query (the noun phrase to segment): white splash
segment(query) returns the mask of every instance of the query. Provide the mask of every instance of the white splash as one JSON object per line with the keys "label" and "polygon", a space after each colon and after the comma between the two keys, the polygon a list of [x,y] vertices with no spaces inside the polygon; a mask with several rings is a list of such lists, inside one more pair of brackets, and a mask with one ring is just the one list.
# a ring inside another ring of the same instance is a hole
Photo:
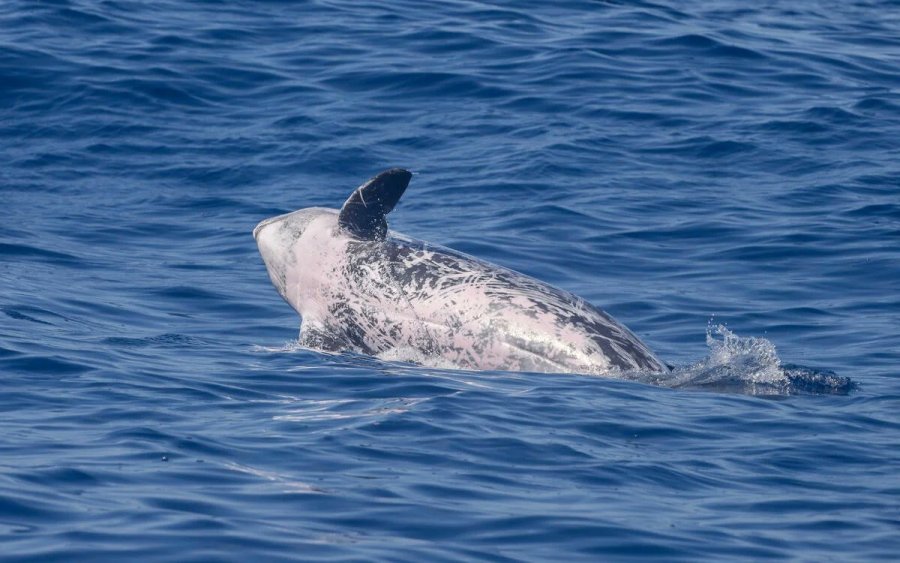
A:
{"label": "white splash", "polygon": [[[699,366],[707,369],[723,366],[727,366],[731,369],[739,370],[742,379],[755,383],[770,384],[788,384],[788,379],[784,373],[774,345],[771,341],[760,337],[740,337],[721,324],[714,327],[708,326],[706,336],[706,342],[709,349],[709,355]],[[723,338],[719,341],[714,337],[713,333]]]}
{"label": "white splash", "polygon": [[774,344],[763,337],[740,337],[721,324],[715,326],[711,324],[707,327],[706,340],[709,352],[705,358],[694,364],[674,369],[668,376],[654,377],[650,380],[639,377],[635,379],[668,387],[699,387],[720,390],[734,390],[750,394],[771,395],[789,394],[791,390],[791,381],[783,369]]}

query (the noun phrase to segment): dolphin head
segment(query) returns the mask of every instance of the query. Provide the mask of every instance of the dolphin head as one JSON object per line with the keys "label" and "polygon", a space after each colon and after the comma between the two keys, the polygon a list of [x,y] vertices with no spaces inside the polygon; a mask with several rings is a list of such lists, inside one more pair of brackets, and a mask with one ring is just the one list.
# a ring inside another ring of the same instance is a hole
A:
{"label": "dolphin head", "polygon": [[309,227],[316,219],[325,215],[335,217],[336,211],[322,208],[307,208],[263,220],[252,231],[271,280],[281,296],[294,306],[287,294],[289,280],[299,276],[300,269],[304,267],[301,250],[303,246],[303,239]]}
{"label": "dolphin head", "polygon": [[376,175],[353,191],[340,210],[321,208],[307,208],[263,220],[254,228],[253,233],[271,280],[282,297],[302,315],[315,306],[316,286],[328,278],[324,272],[333,271],[342,254],[342,250],[349,240],[355,240],[376,243],[385,239],[388,230],[385,216],[393,209],[404,192],[412,176],[408,170],[393,168]]}

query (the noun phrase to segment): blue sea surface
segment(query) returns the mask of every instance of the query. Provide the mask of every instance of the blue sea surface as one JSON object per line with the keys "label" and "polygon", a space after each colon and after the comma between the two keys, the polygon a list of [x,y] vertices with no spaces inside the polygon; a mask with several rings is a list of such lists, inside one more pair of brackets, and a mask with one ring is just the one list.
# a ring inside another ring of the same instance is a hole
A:
{"label": "blue sea surface", "polygon": [[[253,1],[10,0],[0,10],[0,561],[659,560],[896,561],[900,550],[900,4],[890,0],[780,2],[690,1]],[[328,355],[297,347],[299,318],[271,286],[250,231],[266,217],[308,206],[338,207],[360,182],[394,165],[417,173],[390,220],[392,229],[523,272],[589,299],[635,331],[675,372],[658,380],[435,369],[352,354]],[[789,374],[787,385],[771,385],[773,373]]]}

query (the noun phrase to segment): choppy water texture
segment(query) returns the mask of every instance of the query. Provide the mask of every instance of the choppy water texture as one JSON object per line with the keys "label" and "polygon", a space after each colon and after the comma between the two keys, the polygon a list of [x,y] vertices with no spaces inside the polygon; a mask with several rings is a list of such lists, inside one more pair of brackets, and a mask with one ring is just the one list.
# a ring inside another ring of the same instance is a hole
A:
{"label": "choppy water texture", "polygon": [[[891,560],[900,550],[900,8],[896,2],[393,2],[4,1],[0,14],[0,560],[213,561],[348,559],[432,560],[714,559]],[[391,221],[396,230],[517,269],[585,297],[615,315],[679,370],[667,385],[577,376],[456,372],[296,348],[298,319],[271,287],[249,231],[260,219],[303,206],[337,206],[360,181],[391,165],[418,172]],[[801,382],[827,382],[809,389],[771,382],[785,371]]]}

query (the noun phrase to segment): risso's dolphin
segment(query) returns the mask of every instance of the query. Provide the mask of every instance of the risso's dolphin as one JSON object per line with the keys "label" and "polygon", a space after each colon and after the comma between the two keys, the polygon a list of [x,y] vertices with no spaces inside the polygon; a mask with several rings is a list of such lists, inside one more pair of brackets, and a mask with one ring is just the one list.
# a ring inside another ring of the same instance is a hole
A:
{"label": "risso's dolphin", "polygon": [[622,370],[668,371],[667,367],[634,334],[603,311],[579,297],[519,273],[437,245],[415,240],[389,230],[385,217],[395,206],[410,182],[411,172],[397,168],[382,172],[355,190],[340,210],[309,208],[264,220],[252,231],[271,279],[280,294],[302,317],[300,344],[309,348],[334,352],[348,351],[470,370],[501,370],[614,375]]}

